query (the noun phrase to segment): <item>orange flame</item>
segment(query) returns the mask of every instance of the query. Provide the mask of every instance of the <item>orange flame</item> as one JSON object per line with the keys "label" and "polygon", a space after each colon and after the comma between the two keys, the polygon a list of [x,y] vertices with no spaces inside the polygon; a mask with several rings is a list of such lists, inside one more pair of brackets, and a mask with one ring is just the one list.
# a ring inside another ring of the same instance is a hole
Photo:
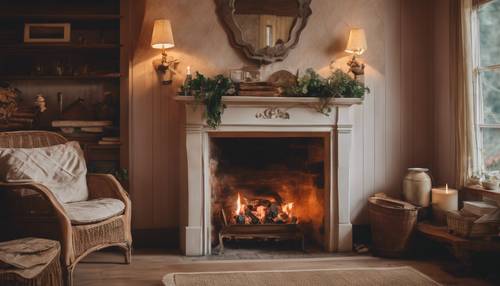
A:
{"label": "orange flame", "polygon": [[264,223],[265,222],[266,212],[266,208],[263,206],[258,206],[256,212],[256,217],[262,222],[260,223]]}
{"label": "orange flame", "polygon": [[241,200],[240,193],[238,193],[237,200],[237,206],[236,213],[237,215],[241,214],[242,209]]}
{"label": "orange flame", "polygon": [[291,217],[292,215],[292,211],[294,203],[292,202],[290,203],[284,204],[282,207],[282,211],[287,214],[287,215]]}

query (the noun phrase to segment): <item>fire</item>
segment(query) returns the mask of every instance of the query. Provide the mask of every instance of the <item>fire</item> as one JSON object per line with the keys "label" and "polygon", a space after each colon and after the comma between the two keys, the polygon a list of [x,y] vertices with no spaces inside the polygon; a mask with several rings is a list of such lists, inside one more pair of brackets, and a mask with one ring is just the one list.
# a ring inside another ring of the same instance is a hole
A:
{"label": "fire", "polygon": [[[262,198],[249,200],[242,198],[241,194],[238,192],[236,202],[236,208],[234,212],[234,220],[236,224],[271,224],[276,223],[281,224],[294,223],[298,223],[297,217],[293,216],[292,212],[294,204],[293,202],[278,204],[275,200]],[[242,203],[243,199],[247,204]]]}
{"label": "fire", "polygon": [[241,214],[242,208],[240,193],[238,193],[237,198],[237,205],[236,214],[239,215]]}
{"label": "fire", "polygon": [[282,211],[287,214],[287,215],[291,217],[292,215],[292,211],[294,203],[292,202],[290,203],[284,204],[282,207]]}

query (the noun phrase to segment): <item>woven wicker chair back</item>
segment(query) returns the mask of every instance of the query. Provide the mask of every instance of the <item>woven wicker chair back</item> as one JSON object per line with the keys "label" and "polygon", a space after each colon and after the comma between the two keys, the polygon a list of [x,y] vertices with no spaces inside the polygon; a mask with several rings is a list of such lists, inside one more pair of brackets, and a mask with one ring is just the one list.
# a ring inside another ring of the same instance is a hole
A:
{"label": "woven wicker chair back", "polygon": [[66,143],[67,139],[60,135],[54,132],[42,131],[17,131],[13,132],[0,132],[0,148],[33,148],[46,147]]}

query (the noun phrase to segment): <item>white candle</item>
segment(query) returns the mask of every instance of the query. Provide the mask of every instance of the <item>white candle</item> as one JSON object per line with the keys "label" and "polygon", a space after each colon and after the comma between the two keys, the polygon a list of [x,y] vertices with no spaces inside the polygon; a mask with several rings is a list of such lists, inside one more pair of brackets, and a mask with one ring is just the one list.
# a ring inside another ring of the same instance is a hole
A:
{"label": "white candle", "polygon": [[453,189],[448,189],[447,183],[445,188],[432,188],[432,203],[440,209],[446,211],[453,211],[458,210],[458,194],[457,190]]}
{"label": "white candle", "polygon": [[191,75],[191,68],[192,67],[188,66],[187,67],[186,75]]}

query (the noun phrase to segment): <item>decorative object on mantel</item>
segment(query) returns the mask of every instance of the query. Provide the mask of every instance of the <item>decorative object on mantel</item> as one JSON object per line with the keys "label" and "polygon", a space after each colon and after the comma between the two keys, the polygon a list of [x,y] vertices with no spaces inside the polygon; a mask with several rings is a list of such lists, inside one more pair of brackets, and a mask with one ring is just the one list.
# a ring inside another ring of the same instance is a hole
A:
{"label": "decorative object on mantel", "polygon": [[288,88],[295,85],[297,82],[297,76],[288,71],[284,70],[281,70],[274,73],[269,76],[268,81],[269,82],[274,86],[280,88],[283,92]]}
{"label": "decorative object on mantel", "polygon": [[190,82],[189,86],[181,86],[181,94],[193,96],[198,104],[204,103],[205,107],[204,117],[205,116],[207,125],[212,128],[217,128],[221,121],[222,114],[224,111],[225,106],[222,102],[222,96],[229,95],[234,95],[236,91],[234,85],[230,79],[222,75],[218,75],[213,78],[206,77],[198,72],[196,72],[195,77]]}
{"label": "decorative object on mantel", "polygon": [[245,66],[245,67],[238,69],[231,69],[229,72],[230,77],[233,82],[236,83],[244,82],[249,83],[260,82],[261,80],[261,72],[259,67],[253,66]]}
{"label": "decorative object on mantel", "polygon": [[189,66],[187,66],[186,71],[186,75],[183,86],[182,86],[184,94],[182,95],[187,96],[188,96],[191,89],[192,76],[191,71],[191,67]]}
{"label": "decorative object on mantel", "polygon": [[408,171],[404,179],[403,184],[403,199],[408,202],[418,206],[424,207],[428,207],[430,204],[430,195],[432,186],[431,177],[427,173],[429,170],[425,168],[408,168]]}
{"label": "decorative object on mantel", "polygon": [[367,49],[367,45],[365,33],[364,29],[354,28],[356,29],[351,29],[348,42],[347,47],[345,51],[353,55],[352,59],[346,64],[350,67],[349,72],[352,72],[354,74],[354,78],[357,79],[358,76],[364,75],[364,71],[365,65],[359,62],[356,58],[356,56],[361,56]]}
{"label": "decorative object on mantel", "polygon": [[166,50],[175,46],[174,41],[171,25],[170,21],[165,19],[158,19],[160,20],[155,20],[152,35],[151,46],[156,49],[162,49],[162,58],[160,63],[153,63],[158,72],[162,74],[162,83],[167,85],[172,83],[172,76],[176,73],[175,69],[179,62],[179,59],[170,59],[168,58]]}
{"label": "decorative object on mantel", "polygon": [[276,97],[281,95],[280,90],[270,82],[255,82],[249,83],[245,82],[241,82],[239,85],[238,94],[240,96],[253,96]]}
{"label": "decorative object on mantel", "polygon": [[[262,64],[266,64],[284,60],[291,49],[295,47],[299,40],[299,36],[306,25],[308,18],[312,13],[310,6],[311,0],[283,0],[277,1],[255,0],[251,1],[233,0],[216,0],[218,14],[227,29],[230,40],[234,47],[241,50],[249,59],[257,61]],[[258,21],[252,21],[254,17]]]}

